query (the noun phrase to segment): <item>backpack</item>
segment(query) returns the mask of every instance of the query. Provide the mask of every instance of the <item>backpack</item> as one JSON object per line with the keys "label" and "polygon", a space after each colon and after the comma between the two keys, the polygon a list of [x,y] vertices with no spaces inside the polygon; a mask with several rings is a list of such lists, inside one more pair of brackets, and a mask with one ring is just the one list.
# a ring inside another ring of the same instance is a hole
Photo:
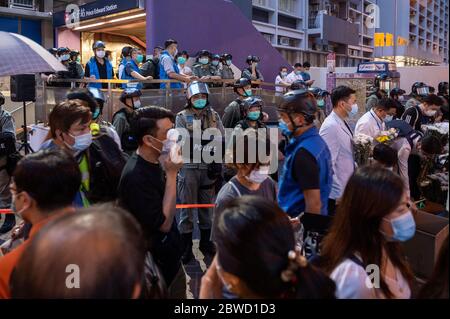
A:
{"label": "backpack", "polygon": [[13,173],[17,164],[23,156],[17,151],[16,145],[16,141],[14,133],[10,132],[0,132],[0,157],[6,157],[6,164],[0,168],[0,170],[6,169],[9,176],[12,176]]}
{"label": "backpack", "polygon": [[112,138],[106,135],[100,135],[99,137],[94,139],[88,150],[88,154],[90,171],[90,189],[87,195],[88,200],[92,203],[116,201],[118,195],[117,191],[122,172],[123,169],[126,163],[126,157]]}
{"label": "backpack", "polygon": [[131,113],[127,112],[126,108],[122,108],[114,114],[113,119],[113,123],[116,115],[120,114],[124,114],[130,127],[120,136],[121,142],[122,147],[125,152],[131,151],[135,151],[138,147],[138,143],[131,129],[131,125],[134,113],[134,112],[130,114]]}

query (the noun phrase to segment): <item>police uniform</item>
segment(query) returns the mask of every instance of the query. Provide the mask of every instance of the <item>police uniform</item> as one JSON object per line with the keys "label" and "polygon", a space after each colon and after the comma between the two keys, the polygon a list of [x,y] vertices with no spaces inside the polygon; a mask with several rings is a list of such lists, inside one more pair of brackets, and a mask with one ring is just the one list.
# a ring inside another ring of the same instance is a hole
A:
{"label": "police uniform", "polygon": [[[199,78],[201,78],[205,76],[221,76],[220,70],[216,67],[210,64],[203,65],[199,63],[193,66],[193,74]],[[209,86],[222,86],[219,84],[213,85],[213,83],[208,83]]]}
{"label": "police uniform", "polygon": [[[185,163],[180,172],[178,178],[178,194],[183,204],[209,204],[213,203],[215,180],[208,177],[208,164],[202,162],[200,163]],[[201,126],[197,128],[203,130],[210,128],[216,128],[220,130],[223,135],[224,129],[219,115],[211,107],[207,106],[198,114],[190,107],[178,113],[176,119],[176,128],[184,128],[188,130],[191,137],[193,136],[194,125],[199,125],[193,121],[195,120],[201,121]],[[183,234],[192,233],[193,229],[193,209],[182,209],[180,214],[179,231]],[[212,209],[200,208],[198,212],[199,226],[200,230],[206,230],[210,231],[212,219]],[[190,150],[193,151],[194,145]]]}
{"label": "police uniform", "polygon": [[220,74],[222,79],[234,79],[234,73],[231,67],[227,65],[223,65],[221,71],[220,69]]}

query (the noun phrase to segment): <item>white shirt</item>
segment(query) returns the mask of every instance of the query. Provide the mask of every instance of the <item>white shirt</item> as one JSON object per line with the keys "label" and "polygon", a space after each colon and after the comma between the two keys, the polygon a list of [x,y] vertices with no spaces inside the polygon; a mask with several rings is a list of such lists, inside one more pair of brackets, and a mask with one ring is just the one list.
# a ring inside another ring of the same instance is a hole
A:
{"label": "white shirt", "polygon": [[299,74],[295,74],[295,71],[292,71],[292,72],[288,74],[285,81],[290,84],[292,84],[294,82],[298,80],[303,80],[302,76]]}
{"label": "white shirt", "polygon": [[364,134],[374,138],[378,137],[381,133],[381,131],[386,131],[386,126],[384,122],[377,116],[373,110],[371,110],[364,114],[357,122],[355,129],[355,135],[360,134]]}
{"label": "white shirt", "polygon": [[[385,297],[381,290],[381,289],[373,287],[371,280],[363,267],[350,259],[346,259],[336,267],[331,274],[330,277],[336,284],[336,297],[339,299],[385,299]],[[411,291],[408,283],[404,278],[399,270],[396,268],[396,279],[391,278],[384,276],[383,278],[393,295],[397,299],[409,299],[411,296]]]}
{"label": "white shirt", "polygon": [[330,151],[332,159],[333,175],[333,179],[332,188],[330,196],[331,199],[339,199],[342,195],[349,179],[355,171],[355,165],[353,153],[353,136],[351,130],[339,116],[333,111],[332,111],[328,117],[324,120],[319,133],[326,143]]}
{"label": "white shirt", "polygon": [[407,192],[409,195],[410,189],[408,171],[408,159],[411,153],[412,149],[410,144],[406,138],[398,138],[389,146],[398,152],[398,172],[404,183]]}
{"label": "white shirt", "polygon": [[192,75],[192,69],[186,65],[184,67],[180,67],[182,66],[178,64],[178,67],[180,71],[180,74],[185,75]]}
{"label": "white shirt", "polygon": [[[287,80],[286,78],[283,78],[279,75],[278,75],[275,80],[275,84],[283,84],[280,82],[285,82],[286,84]],[[282,86],[276,86],[276,92],[283,93],[286,91],[286,88]]]}

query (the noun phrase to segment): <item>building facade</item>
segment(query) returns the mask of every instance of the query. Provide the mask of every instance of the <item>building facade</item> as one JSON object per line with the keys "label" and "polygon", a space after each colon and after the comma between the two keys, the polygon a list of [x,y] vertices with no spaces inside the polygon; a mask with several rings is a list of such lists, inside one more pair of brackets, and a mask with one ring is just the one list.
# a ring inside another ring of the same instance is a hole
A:
{"label": "building facade", "polygon": [[21,34],[31,39],[47,48],[53,47],[54,43],[53,32],[53,25],[52,21],[53,17],[53,0],[0,0],[0,31],[6,31]]}
{"label": "building facade", "polygon": [[292,64],[299,61],[309,61],[314,66],[326,67],[326,55],[331,52],[336,53],[336,66],[355,66],[359,63],[372,59],[374,48],[374,28],[366,28],[365,21],[369,18],[370,8],[374,1],[363,0],[253,0],[252,19],[254,25],[275,48]]}
{"label": "building facade", "polygon": [[[377,0],[381,15],[380,26],[377,30],[377,35],[380,34],[380,44],[385,44],[375,47],[375,58],[382,60],[396,61],[399,66],[432,65],[448,64],[448,55],[449,5],[448,0]],[[393,39],[389,44],[389,38]]]}

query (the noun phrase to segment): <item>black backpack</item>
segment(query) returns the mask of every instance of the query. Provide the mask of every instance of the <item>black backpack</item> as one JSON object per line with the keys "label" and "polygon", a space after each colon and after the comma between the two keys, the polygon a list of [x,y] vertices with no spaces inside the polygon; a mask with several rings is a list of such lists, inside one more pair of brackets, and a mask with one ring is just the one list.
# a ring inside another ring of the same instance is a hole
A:
{"label": "black backpack", "polygon": [[138,143],[136,138],[131,129],[131,124],[133,120],[133,118],[134,112],[130,114],[127,110],[126,108],[122,108],[114,114],[113,118],[113,122],[114,124],[114,119],[117,115],[121,113],[125,115],[129,126],[129,129],[124,132],[123,132],[122,136],[120,136],[122,148],[125,152],[134,152],[138,147]]}
{"label": "black backpack", "polygon": [[88,150],[88,154],[90,171],[90,189],[87,195],[88,200],[93,204],[98,203],[115,201],[118,195],[117,191],[122,172],[123,169],[126,163],[126,156],[119,148],[113,139],[107,135],[102,134],[97,138],[94,139]]}
{"label": "black backpack", "polygon": [[10,177],[13,173],[17,164],[23,156],[17,151],[16,145],[16,141],[14,133],[10,132],[0,132],[0,157],[6,157],[6,164],[0,168],[0,170],[5,169]]}

